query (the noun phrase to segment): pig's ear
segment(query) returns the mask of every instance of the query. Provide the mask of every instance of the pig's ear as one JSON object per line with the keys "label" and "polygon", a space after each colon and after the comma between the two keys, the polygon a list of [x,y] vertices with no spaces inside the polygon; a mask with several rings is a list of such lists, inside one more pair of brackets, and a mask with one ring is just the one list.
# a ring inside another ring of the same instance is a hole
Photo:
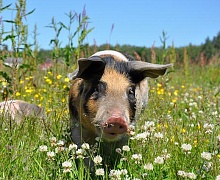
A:
{"label": "pig's ear", "polygon": [[78,67],[74,72],[69,74],[68,77],[72,80],[76,78],[81,78],[86,80],[93,79],[97,79],[101,78],[102,74],[104,73],[105,65],[106,63],[100,57],[96,56],[94,57],[86,58],[82,58],[78,60]]}
{"label": "pig's ear", "polygon": [[165,74],[167,69],[173,66],[173,64],[167,64],[163,65],[155,64],[139,61],[131,61],[129,62],[130,66],[130,73],[129,73],[131,77],[133,82],[137,83],[143,80],[144,78],[148,77],[152,78],[156,78]]}

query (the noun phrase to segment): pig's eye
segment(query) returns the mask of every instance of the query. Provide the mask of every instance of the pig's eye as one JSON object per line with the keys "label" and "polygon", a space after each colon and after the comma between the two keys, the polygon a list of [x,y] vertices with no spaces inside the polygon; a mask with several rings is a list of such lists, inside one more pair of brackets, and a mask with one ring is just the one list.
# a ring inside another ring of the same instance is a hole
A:
{"label": "pig's eye", "polygon": [[134,101],[135,99],[135,86],[131,86],[130,88],[129,86],[128,92],[128,96],[129,100]]}
{"label": "pig's eye", "polygon": [[94,87],[93,86],[93,91],[91,97],[93,100],[96,100],[105,94],[106,86],[106,84],[102,82],[101,82],[98,84]]}
{"label": "pig's eye", "polygon": [[92,92],[91,98],[95,100],[98,99],[99,95],[99,93],[97,89],[95,87],[93,94]]}

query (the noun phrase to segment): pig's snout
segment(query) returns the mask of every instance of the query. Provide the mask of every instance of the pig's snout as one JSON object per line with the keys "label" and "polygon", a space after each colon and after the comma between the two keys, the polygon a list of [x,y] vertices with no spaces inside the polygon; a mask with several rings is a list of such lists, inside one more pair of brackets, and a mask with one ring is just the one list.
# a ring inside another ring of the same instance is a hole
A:
{"label": "pig's snout", "polygon": [[118,135],[123,134],[127,132],[128,126],[125,120],[120,116],[113,116],[109,118],[103,125],[103,131],[106,137],[110,139],[114,138]]}

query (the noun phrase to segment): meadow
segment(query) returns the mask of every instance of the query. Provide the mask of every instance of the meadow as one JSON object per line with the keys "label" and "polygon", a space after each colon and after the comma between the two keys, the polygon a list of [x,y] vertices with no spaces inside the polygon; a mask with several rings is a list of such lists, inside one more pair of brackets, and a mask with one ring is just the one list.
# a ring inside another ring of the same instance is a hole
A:
{"label": "meadow", "polygon": [[[137,127],[131,134],[129,144],[116,151],[122,155],[120,163],[113,169],[108,172],[100,156],[93,157],[91,154],[92,148],[85,144],[81,148],[74,145],[69,139],[68,88],[71,83],[66,75],[66,70],[55,75],[52,69],[44,72],[37,72],[20,80],[17,86],[18,91],[11,98],[18,99],[22,99],[40,106],[44,107],[47,115],[46,119],[32,118],[26,118],[21,125],[17,125],[11,120],[1,118],[0,168],[1,166],[0,179],[92,179],[83,162],[77,171],[75,159],[80,159],[81,162],[84,157],[92,156],[96,165],[96,174],[95,179],[218,179],[220,174],[220,133],[219,122],[220,118],[219,109],[220,98],[219,89],[220,79],[218,67],[190,67],[186,76],[182,69],[177,69],[170,73],[166,76],[150,80],[150,93],[149,102],[147,108],[138,121]],[[2,86],[8,87],[5,81],[1,81]]]}
{"label": "meadow", "polygon": [[[0,41],[11,41],[13,51],[0,50],[0,91],[1,99],[20,99],[40,106],[45,109],[46,117],[41,119],[37,117],[25,118],[21,124],[16,124],[13,120],[0,116],[0,179],[4,180],[11,179],[80,179],[109,179],[116,180],[120,179],[133,180],[144,179],[155,180],[191,179],[220,180],[220,75],[219,66],[215,65],[202,66],[190,65],[185,57],[183,65],[174,66],[166,76],[149,80],[149,101],[146,109],[138,120],[137,126],[130,133],[129,143],[121,149],[116,149],[116,153],[121,155],[120,163],[110,170],[104,163],[100,154],[93,155],[92,152],[98,149],[85,143],[80,147],[71,142],[70,138],[68,104],[68,95],[71,82],[66,75],[76,68],[75,62],[71,64],[72,53],[76,59],[82,55],[84,51],[83,40],[92,29],[88,30],[81,27],[87,23],[88,17],[79,17],[78,28],[72,35],[66,48],[59,48],[59,34],[62,28],[67,30],[71,33],[71,28],[61,23],[56,24],[53,19],[50,28],[56,32],[56,36],[51,40],[54,64],[52,68],[43,71],[38,68],[38,49],[36,41],[30,47],[26,41],[26,26],[22,20],[22,12],[26,10],[21,0],[17,4],[18,12],[14,21],[3,21],[10,24],[14,27],[9,34],[1,32]],[[20,66],[4,66],[4,60],[11,56],[16,57],[21,57],[26,61]],[[91,157],[95,164],[94,176],[90,173],[83,163],[84,157]],[[78,43],[76,47],[72,47],[72,39],[78,37]],[[65,64],[57,64],[60,56],[64,57]],[[73,15],[69,12],[68,17],[73,20]],[[6,10],[10,7],[5,6],[1,11]],[[78,167],[75,160],[79,161]],[[34,12],[28,12],[26,16]]]}

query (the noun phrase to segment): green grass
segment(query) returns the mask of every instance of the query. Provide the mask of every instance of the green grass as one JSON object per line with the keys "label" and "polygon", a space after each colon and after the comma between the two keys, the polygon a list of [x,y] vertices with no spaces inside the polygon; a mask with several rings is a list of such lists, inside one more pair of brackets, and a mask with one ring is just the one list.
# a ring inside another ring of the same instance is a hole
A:
{"label": "green grass", "polygon": [[[128,145],[130,149],[129,151],[121,150],[122,160],[111,172],[107,171],[103,163],[95,165],[96,169],[104,169],[104,175],[96,175],[92,178],[83,163],[80,163],[78,171],[76,168],[75,160],[80,155],[94,158],[90,153],[91,150],[78,151],[74,149],[69,149],[69,119],[67,103],[68,89],[71,83],[66,78],[66,71],[62,70],[58,73],[62,76],[59,76],[51,71],[43,73],[35,72],[30,76],[25,77],[18,84],[18,89],[13,98],[20,99],[43,106],[47,114],[46,120],[42,120],[37,118],[27,119],[20,125],[16,125],[12,120],[8,120],[1,117],[0,122],[0,155],[1,159],[0,164],[0,178],[5,179],[110,179],[111,175],[117,179],[126,177],[132,179],[175,179],[194,178],[193,172],[197,179],[215,179],[220,173],[220,134],[219,123],[220,118],[219,107],[220,99],[219,88],[220,80],[219,69],[216,67],[207,67],[203,68],[195,67],[191,67],[187,76],[185,76],[182,70],[177,69],[168,75],[154,80],[150,80],[150,93],[148,106],[139,120],[134,134],[132,135]],[[38,148],[43,145],[47,145],[47,151],[43,152]],[[65,167],[64,161],[71,162],[72,167]],[[56,136],[56,141],[50,139]],[[189,149],[183,146],[188,145]],[[54,152],[54,157],[50,152]],[[209,156],[211,152],[211,159]]]}

